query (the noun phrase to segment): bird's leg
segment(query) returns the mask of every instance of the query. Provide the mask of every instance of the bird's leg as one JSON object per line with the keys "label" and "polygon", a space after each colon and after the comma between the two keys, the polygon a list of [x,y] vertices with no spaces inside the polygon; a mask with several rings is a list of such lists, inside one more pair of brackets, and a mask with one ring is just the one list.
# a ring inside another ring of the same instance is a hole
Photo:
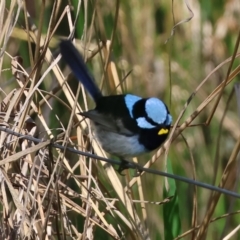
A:
{"label": "bird's leg", "polygon": [[121,164],[119,166],[118,170],[117,170],[120,175],[124,176],[124,174],[122,174],[122,170],[123,171],[127,169],[129,169],[129,162],[124,159],[120,158],[121,162]]}
{"label": "bird's leg", "polygon": [[[130,162],[122,158],[120,158],[121,162],[121,164],[120,164],[118,169],[117,170],[120,175],[124,176],[124,174],[122,174],[122,171],[127,170],[125,169],[133,168],[134,164],[133,162]],[[133,176],[137,177],[140,176],[143,171],[137,168],[137,167],[136,165],[136,170],[137,170],[135,175]]]}

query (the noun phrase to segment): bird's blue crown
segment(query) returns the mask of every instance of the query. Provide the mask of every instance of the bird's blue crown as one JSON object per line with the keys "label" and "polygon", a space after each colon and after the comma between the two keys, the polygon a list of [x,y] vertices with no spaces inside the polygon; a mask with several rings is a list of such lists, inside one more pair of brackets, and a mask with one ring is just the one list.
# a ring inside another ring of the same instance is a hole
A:
{"label": "bird's blue crown", "polygon": [[[172,116],[170,115],[168,110],[166,106],[160,99],[156,98],[147,98],[145,102],[145,107],[144,112],[146,116],[143,115],[141,116],[136,117],[136,120],[139,127],[142,128],[148,129],[155,128],[157,125],[170,126],[172,122]],[[127,107],[129,111],[130,116],[135,119],[134,112],[133,114],[134,107],[138,101],[142,100],[142,98],[134,95],[128,94],[125,97],[125,102]],[[147,117],[148,119],[145,118]]]}

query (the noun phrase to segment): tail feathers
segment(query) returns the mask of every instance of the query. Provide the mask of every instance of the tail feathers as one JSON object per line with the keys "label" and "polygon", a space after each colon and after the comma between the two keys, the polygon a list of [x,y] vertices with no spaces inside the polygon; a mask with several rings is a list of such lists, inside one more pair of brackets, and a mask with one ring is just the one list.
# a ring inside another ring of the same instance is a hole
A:
{"label": "tail feathers", "polygon": [[69,66],[74,74],[78,79],[84,86],[89,93],[91,95],[95,102],[102,96],[100,89],[97,87],[92,77],[89,72],[85,63],[82,57],[72,43],[73,42],[66,40],[68,41],[61,41],[60,46],[60,51],[62,56],[65,61]]}

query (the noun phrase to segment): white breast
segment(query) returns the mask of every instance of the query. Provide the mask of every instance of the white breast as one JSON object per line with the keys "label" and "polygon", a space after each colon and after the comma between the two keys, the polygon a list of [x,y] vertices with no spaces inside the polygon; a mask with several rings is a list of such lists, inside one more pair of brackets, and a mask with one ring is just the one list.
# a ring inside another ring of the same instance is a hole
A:
{"label": "white breast", "polygon": [[145,152],[147,152],[146,148],[141,144],[138,141],[138,135],[130,136],[121,135],[117,133],[113,132],[106,131],[106,129],[102,129],[100,126],[96,126],[94,130],[96,130],[94,132],[103,149],[107,152],[120,157],[131,157],[136,156]]}

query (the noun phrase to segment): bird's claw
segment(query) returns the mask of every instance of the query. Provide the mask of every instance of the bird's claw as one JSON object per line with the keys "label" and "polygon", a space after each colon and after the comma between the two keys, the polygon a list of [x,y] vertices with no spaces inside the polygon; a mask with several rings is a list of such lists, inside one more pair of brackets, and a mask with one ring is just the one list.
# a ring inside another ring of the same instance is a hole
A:
{"label": "bird's claw", "polygon": [[125,160],[121,159],[121,164],[120,164],[118,169],[117,170],[117,171],[120,175],[125,176],[125,174],[122,174],[122,170],[123,171],[127,169],[129,169],[129,162]]}
{"label": "bird's claw", "polygon": [[[131,163],[123,159],[121,159],[121,165],[120,163],[118,170],[117,168],[118,173],[122,176],[125,176],[125,174],[122,174],[123,171],[132,167],[129,167]],[[135,177],[139,177],[142,173],[143,171],[137,168],[136,167],[136,172],[134,176]]]}

